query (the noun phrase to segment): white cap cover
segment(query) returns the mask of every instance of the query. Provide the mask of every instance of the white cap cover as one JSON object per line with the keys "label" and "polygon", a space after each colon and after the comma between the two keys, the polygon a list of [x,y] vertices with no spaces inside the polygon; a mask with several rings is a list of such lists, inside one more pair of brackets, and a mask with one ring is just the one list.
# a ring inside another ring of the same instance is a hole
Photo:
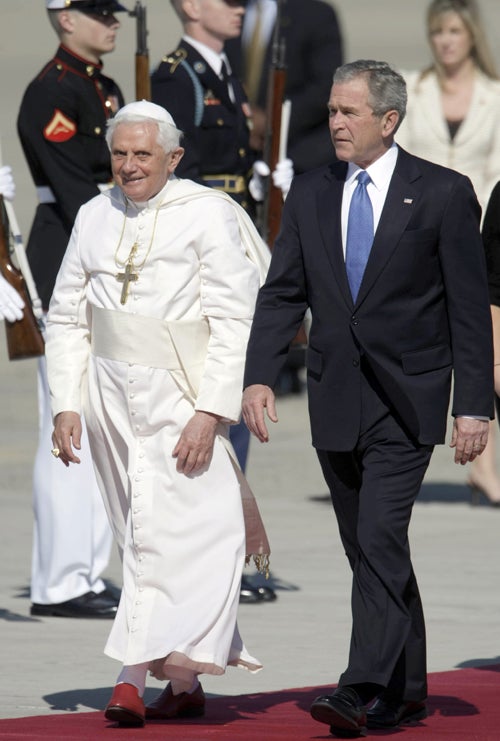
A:
{"label": "white cap cover", "polygon": [[116,0],[46,0],[46,10],[78,9],[83,12],[96,13],[102,15],[108,15],[120,11],[128,10]]}

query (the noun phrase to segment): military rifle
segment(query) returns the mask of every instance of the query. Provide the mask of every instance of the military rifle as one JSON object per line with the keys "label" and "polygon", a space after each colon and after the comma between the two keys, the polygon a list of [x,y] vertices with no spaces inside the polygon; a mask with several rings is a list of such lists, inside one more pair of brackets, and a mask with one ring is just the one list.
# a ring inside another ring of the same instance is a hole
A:
{"label": "military rifle", "polygon": [[[286,0],[277,0],[277,14],[272,43],[272,60],[269,78],[266,111],[266,126],[264,148],[264,159],[272,174],[278,162],[286,156],[290,107],[289,101],[285,101],[286,67],[286,55],[285,40],[282,35],[282,12]],[[282,190],[273,185],[271,176],[268,181],[263,208],[261,235],[268,245],[272,249],[280,227],[283,202]]]}
{"label": "military rifle", "polygon": [[[10,204],[0,196],[0,271],[3,276],[20,295],[24,301],[23,318],[17,321],[11,322],[5,319],[5,327],[9,359],[13,360],[37,357],[44,354],[44,340],[40,329],[39,322],[35,316],[32,306],[32,302],[23,273],[11,262],[9,246],[9,220],[6,215],[8,210],[10,214],[10,221],[15,220]],[[17,248],[18,262],[26,261],[24,250],[18,228],[14,228],[13,233]]]}
{"label": "military rifle", "polygon": [[137,35],[135,61],[135,90],[136,100],[151,100],[151,89],[149,63],[149,53],[147,45],[147,39],[148,33],[146,19],[146,7],[138,0],[137,1],[133,10],[128,14],[136,19],[136,25]]}
{"label": "military rifle", "polygon": [[[288,138],[288,131],[291,112],[291,102],[285,99],[286,71],[286,47],[285,40],[282,35],[282,24],[283,10],[287,0],[277,0],[277,14],[272,46],[272,61],[269,82],[266,115],[266,126],[264,158],[272,174],[278,162],[286,157]],[[270,175],[267,185],[267,190],[264,205],[261,235],[272,251],[272,249],[280,228],[283,205],[283,195],[281,189],[274,186]],[[304,350],[307,345],[307,333],[303,323],[290,346],[289,355],[289,363],[296,363],[298,367],[304,364]]]}

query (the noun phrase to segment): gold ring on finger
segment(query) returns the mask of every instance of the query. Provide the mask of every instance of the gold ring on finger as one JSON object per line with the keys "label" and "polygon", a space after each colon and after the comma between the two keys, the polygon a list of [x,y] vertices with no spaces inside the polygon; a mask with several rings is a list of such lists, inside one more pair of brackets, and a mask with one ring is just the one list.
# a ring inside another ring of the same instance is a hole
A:
{"label": "gold ring on finger", "polygon": [[56,458],[58,458],[60,454],[60,452],[59,448],[56,447],[51,450],[52,455]]}

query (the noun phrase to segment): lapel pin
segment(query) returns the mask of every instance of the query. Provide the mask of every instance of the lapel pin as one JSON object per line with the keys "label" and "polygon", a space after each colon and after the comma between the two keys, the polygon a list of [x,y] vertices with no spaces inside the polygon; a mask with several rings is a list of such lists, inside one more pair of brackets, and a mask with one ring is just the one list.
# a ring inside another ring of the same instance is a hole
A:
{"label": "lapel pin", "polygon": [[407,204],[412,204],[413,200],[414,199],[408,198],[404,198],[404,203]]}

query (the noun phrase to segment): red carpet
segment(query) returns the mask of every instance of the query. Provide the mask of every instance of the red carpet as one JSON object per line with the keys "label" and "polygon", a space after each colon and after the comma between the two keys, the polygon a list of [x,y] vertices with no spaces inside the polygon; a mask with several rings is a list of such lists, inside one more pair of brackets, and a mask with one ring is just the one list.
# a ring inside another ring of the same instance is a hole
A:
{"label": "red carpet", "polygon": [[[302,741],[313,739],[332,739],[327,727],[312,720],[308,711],[311,702],[323,688],[306,688],[231,697],[216,697],[209,699],[207,714],[204,718],[190,721],[159,723],[151,723],[142,728],[122,729],[106,721],[101,712],[70,713],[6,720],[0,720],[0,739],[11,741],[43,739],[47,740],[82,741],[106,739],[110,741],[147,741],[154,739],[165,741]],[[481,668],[457,670],[450,672],[431,674],[429,678],[429,717],[420,723],[391,731],[370,731],[367,736],[375,738],[390,736],[397,737],[404,741],[500,741],[500,665],[487,665]]]}

